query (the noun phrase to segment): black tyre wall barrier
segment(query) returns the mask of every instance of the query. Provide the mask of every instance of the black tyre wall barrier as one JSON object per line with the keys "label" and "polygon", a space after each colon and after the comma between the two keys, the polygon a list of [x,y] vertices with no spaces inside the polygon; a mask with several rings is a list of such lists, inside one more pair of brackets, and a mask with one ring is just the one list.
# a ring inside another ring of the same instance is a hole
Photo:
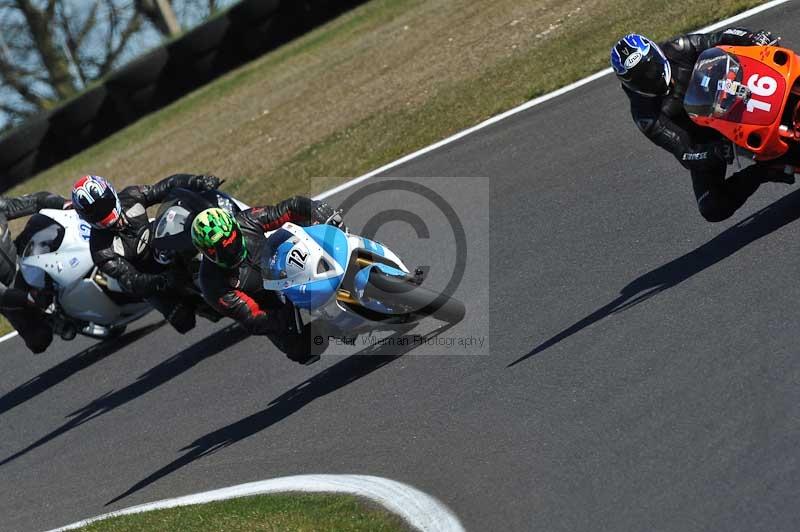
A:
{"label": "black tyre wall barrier", "polygon": [[92,139],[90,125],[94,120],[108,96],[108,92],[105,86],[101,85],[89,89],[64,105],[54,110],[51,116],[49,129],[39,146],[41,157],[37,159],[35,170],[44,169],[54,162],[66,159],[77,153],[86,147]]}
{"label": "black tyre wall barrier", "polygon": [[37,161],[41,156],[37,149],[25,155],[22,159],[16,161],[8,167],[4,169],[0,183],[2,186],[1,190],[6,190],[24,181],[34,173],[37,166]]}
{"label": "black tyre wall barrier", "polygon": [[169,54],[165,46],[154,49],[117,70],[108,77],[105,83],[110,90],[132,90],[155,83],[161,74],[169,59]]}
{"label": "black tyre wall barrier", "polygon": [[273,14],[278,8],[281,3],[280,0],[245,0],[232,7],[228,14],[234,25],[250,25],[258,22]]}
{"label": "black tyre wall barrier", "polygon": [[103,82],[62,105],[51,113],[37,116],[0,138],[0,193],[28,177],[70,157],[148,114],[172,102],[220,75],[303,34],[313,28],[366,1],[362,0],[243,0],[224,13],[220,14],[175,40],[150,51],[112,73]]}
{"label": "black tyre wall barrier", "polygon": [[218,48],[224,38],[230,24],[229,18],[225,15],[221,15],[214,18],[192,30],[181,38],[167,45],[167,49],[169,54],[171,67],[180,66],[182,62],[193,59],[193,57],[205,55],[210,51]]}
{"label": "black tyre wall barrier", "polygon": [[161,78],[169,60],[169,54],[165,46],[155,49],[115,72],[107,79],[106,84],[113,105],[103,117],[105,129],[111,132],[118,130],[133,122],[142,116],[160,107],[160,102],[156,101],[152,88]]}
{"label": "black tyre wall barrier", "polygon": [[0,139],[0,177],[2,174],[2,170],[11,166],[16,162],[31,152],[36,150],[50,127],[49,120],[50,113],[42,113],[30,119],[20,126],[16,128]]}
{"label": "black tyre wall barrier", "polygon": [[67,105],[61,107],[55,110],[50,120],[51,129],[61,134],[68,134],[81,128],[86,124],[92,121],[100,109],[107,98],[108,92],[105,86],[101,85],[83,92]]}

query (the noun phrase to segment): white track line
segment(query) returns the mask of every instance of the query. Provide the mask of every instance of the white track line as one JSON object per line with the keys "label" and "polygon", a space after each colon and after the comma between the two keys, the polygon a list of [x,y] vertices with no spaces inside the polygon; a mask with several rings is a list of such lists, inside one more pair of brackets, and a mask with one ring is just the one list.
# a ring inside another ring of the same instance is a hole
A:
{"label": "white track line", "polygon": [[[477,125],[457,133],[443,140],[414,152],[343,184],[317,195],[314,199],[323,199],[341,192],[375,176],[458,140],[464,137],[526,110],[541,104],[612,73],[612,68],[607,68],[555,91],[536,98],[507,111],[486,120]],[[773,0],[771,1],[699,30],[695,33],[706,33],[729,25],[784,3],[791,0]]]}
{"label": "white track line", "polygon": [[0,343],[1,343],[14,337],[18,335],[17,331],[13,331],[13,332],[7,334],[1,337],[0,338]]}
{"label": "white track line", "polygon": [[415,528],[423,532],[465,532],[463,527],[456,516],[439,501],[421,491],[406,484],[380,477],[359,475],[299,475],[244,484],[202,493],[145,504],[87,519],[49,532],[64,531],[82,527],[92,522],[116,516],[132,514],[161,509],[206,503],[240,497],[283,492],[306,492],[343,493],[366,498],[382,505],[390,511],[399,515]]}

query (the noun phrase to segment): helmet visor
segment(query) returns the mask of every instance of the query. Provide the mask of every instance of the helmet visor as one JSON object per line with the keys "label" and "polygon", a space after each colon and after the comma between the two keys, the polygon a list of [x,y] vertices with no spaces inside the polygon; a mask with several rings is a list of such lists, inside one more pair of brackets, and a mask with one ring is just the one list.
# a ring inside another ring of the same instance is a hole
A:
{"label": "helmet visor", "polygon": [[101,229],[106,229],[114,227],[119,221],[121,217],[121,208],[116,198],[111,195],[107,195],[95,200],[90,209],[82,209],[80,212],[81,217],[93,227]]}
{"label": "helmet visor", "polygon": [[204,255],[214,262],[226,268],[232,268],[237,266],[246,258],[247,254],[245,239],[238,228],[234,228],[229,237],[222,240],[214,246],[204,250]]}
{"label": "helmet visor", "polygon": [[630,89],[638,93],[648,96],[657,96],[667,94],[669,87],[669,83],[671,79],[671,68],[667,60],[661,58],[660,54],[653,53],[646,57],[631,71],[629,80],[624,82]]}

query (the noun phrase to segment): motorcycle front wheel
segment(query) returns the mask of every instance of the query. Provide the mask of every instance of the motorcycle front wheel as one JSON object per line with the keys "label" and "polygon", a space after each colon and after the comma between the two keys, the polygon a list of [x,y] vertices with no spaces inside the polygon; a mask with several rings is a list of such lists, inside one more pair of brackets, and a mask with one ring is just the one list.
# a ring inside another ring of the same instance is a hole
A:
{"label": "motorcycle front wheel", "polygon": [[392,314],[401,314],[418,319],[430,316],[440,320],[454,324],[462,320],[466,311],[464,303],[447,295],[419,285],[410,277],[402,277],[390,275],[376,269],[371,272],[364,294],[366,298],[378,301],[390,309]]}

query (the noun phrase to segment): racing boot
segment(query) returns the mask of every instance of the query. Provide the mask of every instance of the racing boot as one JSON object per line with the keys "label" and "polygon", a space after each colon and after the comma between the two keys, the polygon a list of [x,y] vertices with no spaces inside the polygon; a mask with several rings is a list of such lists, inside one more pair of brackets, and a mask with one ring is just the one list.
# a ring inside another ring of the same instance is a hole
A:
{"label": "racing boot", "polygon": [[774,183],[782,183],[790,185],[795,184],[795,168],[789,164],[782,167],[770,166],[765,167],[761,179],[763,183],[771,182]]}

